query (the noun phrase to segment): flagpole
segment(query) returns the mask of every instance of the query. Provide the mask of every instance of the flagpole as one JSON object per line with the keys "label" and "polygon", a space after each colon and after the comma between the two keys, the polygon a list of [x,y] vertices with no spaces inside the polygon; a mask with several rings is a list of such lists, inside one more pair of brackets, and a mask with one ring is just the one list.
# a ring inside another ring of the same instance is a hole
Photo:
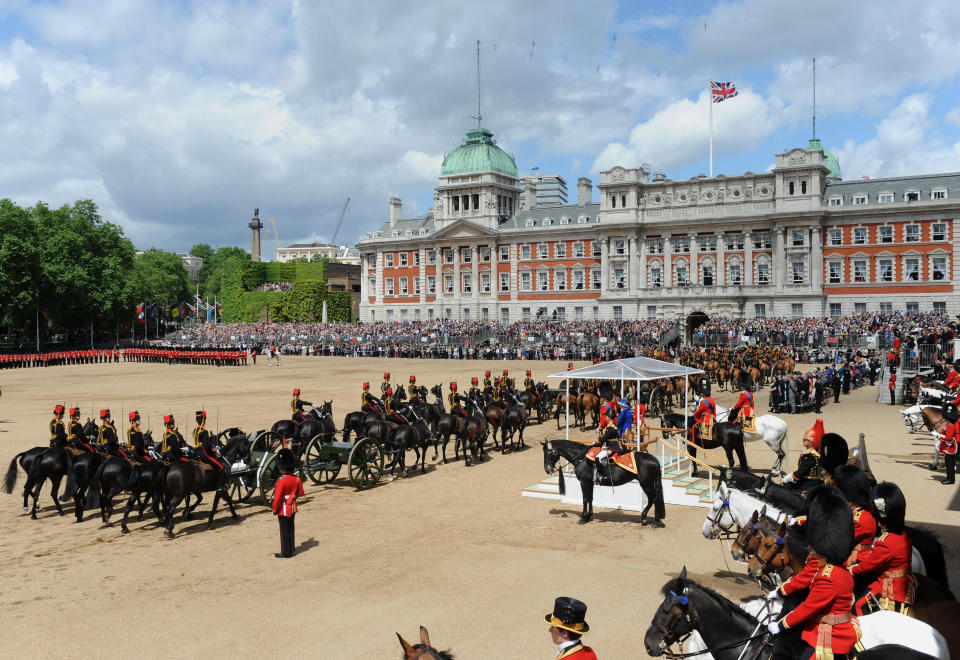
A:
{"label": "flagpole", "polygon": [[144,300],[143,315],[144,313],[144,325],[145,329],[144,336],[145,343],[148,339],[147,334],[148,330],[147,307]]}
{"label": "flagpole", "polygon": [[713,178],[713,114],[712,109],[713,105],[712,92],[712,85],[710,81],[708,81],[708,94],[709,116],[709,177]]}

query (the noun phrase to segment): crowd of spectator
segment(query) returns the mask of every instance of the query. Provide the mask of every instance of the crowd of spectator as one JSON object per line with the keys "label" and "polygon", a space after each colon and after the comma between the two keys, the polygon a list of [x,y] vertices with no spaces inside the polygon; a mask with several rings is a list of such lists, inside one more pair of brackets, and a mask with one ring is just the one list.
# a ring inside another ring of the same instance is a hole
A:
{"label": "crowd of spectator", "polygon": [[293,282],[264,282],[252,290],[259,292],[283,292],[292,290],[293,286]]}

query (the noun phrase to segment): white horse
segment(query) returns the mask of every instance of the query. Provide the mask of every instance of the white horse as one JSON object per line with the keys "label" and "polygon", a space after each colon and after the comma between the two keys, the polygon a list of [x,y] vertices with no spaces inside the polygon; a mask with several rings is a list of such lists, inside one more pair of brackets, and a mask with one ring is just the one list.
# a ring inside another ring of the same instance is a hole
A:
{"label": "white horse", "polygon": [[740,528],[750,521],[752,514],[766,506],[766,516],[779,522],[790,517],[784,512],[767,502],[744,492],[730,487],[725,483],[720,483],[702,527],[702,532],[704,537],[711,540],[716,539],[726,534],[735,535]]}
{"label": "white horse", "polygon": [[[745,443],[762,439],[776,454],[777,458],[771,470],[772,475],[782,475],[781,466],[788,447],[788,426],[786,422],[770,413],[756,417],[756,433],[743,432]],[[728,421],[730,410],[718,405],[717,409],[716,422]]]}
{"label": "white horse", "polygon": [[904,423],[909,433],[918,433],[924,431],[926,427],[923,419],[922,412],[924,408],[939,407],[925,404],[917,404],[901,410],[900,412],[904,419]]}

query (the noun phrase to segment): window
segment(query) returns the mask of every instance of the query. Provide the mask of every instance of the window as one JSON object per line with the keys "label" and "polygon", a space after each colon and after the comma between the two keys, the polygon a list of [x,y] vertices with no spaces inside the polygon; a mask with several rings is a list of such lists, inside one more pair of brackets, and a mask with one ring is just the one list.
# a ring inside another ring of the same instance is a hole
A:
{"label": "window", "polygon": [[884,282],[893,282],[893,261],[890,259],[880,259],[878,263],[879,281]]}
{"label": "window", "polygon": [[835,197],[830,197],[828,201],[828,205],[832,207],[838,207],[843,205],[843,200],[842,196],[833,196]]}
{"label": "window", "polygon": [[584,321],[584,307],[574,307],[575,315],[575,321]]}
{"label": "window", "polygon": [[702,276],[701,281],[704,286],[714,286],[714,265],[704,265],[702,268]]}
{"label": "window", "polygon": [[525,321],[529,321],[531,317],[531,308],[527,307],[523,307],[525,308],[522,308],[522,319]]}
{"label": "window", "polygon": [[805,243],[804,236],[806,232],[802,229],[793,229],[792,232],[792,247],[803,247]]}
{"label": "window", "polygon": [[610,195],[611,208],[616,208],[617,204],[617,195],[613,194]]}
{"label": "window", "polygon": [[584,249],[584,245],[581,241],[573,244],[573,254],[574,258],[583,258],[585,255]]}
{"label": "window", "polygon": [[791,313],[793,317],[803,317],[803,303],[791,303]]}
{"label": "window", "polygon": [[434,265],[436,262],[436,252],[433,250],[428,250],[426,254],[427,260],[427,265]]}
{"label": "window", "polygon": [[500,309],[501,322],[505,323],[509,323],[510,320],[509,309],[510,308],[504,307]]}
{"label": "window", "polygon": [[878,203],[891,203],[894,201],[894,197],[893,193],[878,193]]}
{"label": "window", "polygon": [[698,236],[698,241],[700,252],[715,252],[717,244],[717,235],[706,235],[704,236]]}
{"label": "window", "polygon": [[946,314],[946,303],[942,301],[933,302],[933,309],[934,313]]}
{"label": "window", "polygon": [[562,270],[557,270],[554,274],[554,284],[556,289],[561,291],[566,290],[567,279],[565,270],[561,269]]}
{"label": "window", "polygon": [[907,281],[919,281],[919,258],[906,258],[904,261],[904,279]]}
{"label": "window", "polygon": [[867,228],[863,227],[855,227],[853,230],[853,245],[863,245],[867,243]]}
{"label": "window", "polygon": [[622,306],[613,306],[613,316],[615,320],[622,320],[623,316],[623,310]]}
{"label": "window", "polygon": [[415,266],[419,266],[420,264],[420,254],[419,250],[413,252],[413,265]]}
{"label": "window", "polygon": [[648,320],[657,320],[657,309],[656,305],[647,305],[647,316]]}
{"label": "window", "polygon": [[853,263],[853,279],[855,283],[863,283],[867,282],[867,260],[855,260]]}
{"label": "window", "polygon": [[454,282],[453,275],[444,275],[444,289],[446,293],[453,293],[454,289]]}
{"label": "window", "polygon": [[509,256],[509,246],[500,246],[499,251],[499,262],[509,262],[510,257]]}
{"label": "window", "polygon": [[491,258],[491,249],[488,247],[480,248],[480,261],[484,263],[489,263]]}
{"label": "window", "polygon": [[827,233],[827,244],[830,246],[838,246],[842,245],[842,228],[830,228]]}
{"label": "window", "polygon": [[481,317],[484,321],[489,319],[489,312],[488,308],[485,307],[481,309]]}
{"label": "window", "polygon": [[909,225],[905,227],[905,242],[919,242],[920,238],[920,225]]}
{"label": "window", "polygon": [[866,313],[866,303],[859,302],[854,304],[855,310],[855,314],[862,314]]}
{"label": "window", "polygon": [[621,195],[620,198],[621,207],[626,207],[626,195]]}
{"label": "window", "polygon": [[932,230],[931,235],[933,241],[945,241],[947,238],[947,225],[944,223],[936,223],[932,225]]}
{"label": "window", "polygon": [[614,279],[615,287],[619,289],[624,288],[625,284],[625,272],[623,268],[615,268],[614,271]]}
{"label": "window", "polygon": [[546,244],[538,244],[538,259],[543,260],[549,258],[549,246]]}
{"label": "window", "polygon": [[600,257],[602,254],[602,246],[601,241],[595,239],[592,243],[592,257]]}
{"label": "window", "polygon": [[547,291],[549,287],[549,273],[546,271],[538,271],[537,275],[538,283],[538,291]]}
{"label": "window", "polygon": [[912,303],[908,302],[906,305],[906,312],[909,313],[914,313],[914,314],[919,312],[919,303],[914,302]]}
{"label": "window", "polygon": [[418,308],[414,310],[414,317],[417,321],[421,320],[421,310]]}
{"label": "window", "polygon": [[474,193],[476,194],[472,194],[471,204],[472,204],[471,208],[474,210],[478,210],[479,208],[479,194]]}
{"label": "window", "polygon": [[472,263],[472,248],[466,247],[461,249],[461,262],[464,264],[468,264]]}
{"label": "window", "polygon": [[734,285],[742,285],[742,268],[740,264],[730,264],[729,269],[729,284]]}
{"label": "window", "polygon": [[480,282],[481,292],[486,293],[490,292],[490,273],[480,273]]}
{"label": "window", "polygon": [[755,304],[755,316],[758,318],[766,318],[766,311],[765,304]]}
{"label": "window", "polygon": [[839,262],[833,261],[835,262],[829,262],[828,267],[828,282],[831,284],[839,284],[842,280],[842,264]]}
{"label": "window", "polygon": [[908,202],[919,201],[919,191],[907,191],[904,195],[904,201]]}
{"label": "window", "polygon": [[893,227],[889,226],[882,226],[878,228],[878,238],[880,243],[893,243]]}
{"label": "window", "polygon": [[436,294],[436,276],[427,276],[427,293],[432,294]]}
{"label": "window", "polygon": [[614,254],[618,255],[622,255],[626,254],[626,241],[620,239],[614,240]]}
{"label": "window", "polygon": [[499,273],[499,279],[500,283],[499,288],[500,292],[509,292],[510,288],[510,273]]}
{"label": "window", "polygon": [[554,319],[557,320],[562,321],[566,319],[566,307],[559,307],[554,310]]}
{"label": "window", "polygon": [[573,271],[573,290],[584,290],[584,279],[585,275],[584,271],[579,269]]}
{"label": "window", "polygon": [[771,281],[770,278],[770,263],[758,263],[757,268],[757,285],[769,285]]}
{"label": "window", "polygon": [[471,317],[471,313],[469,308],[464,308],[462,311],[462,318],[465,320],[469,320]]}
{"label": "window", "polygon": [[554,254],[555,258],[566,258],[566,244],[562,242],[557,242],[554,247]]}
{"label": "window", "polygon": [[932,270],[933,280],[941,281],[947,279],[947,262],[946,257],[933,257],[932,262]]}
{"label": "window", "polygon": [[807,181],[805,180],[801,180],[801,194],[806,194],[807,190]]}
{"label": "window", "polygon": [[754,249],[772,249],[772,233],[767,232],[753,234],[752,238]]}
{"label": "window", "polygon": [[520,273],[520,285],[521,291],[532,291],[532,275],[529,271],[525,271]]}
{"label": "window", "polygon": [[402,309],[401,312],[401,319],[403,320],[407,320],[408,318],[408,310],[406,309]]}
{"label": "window", "polygon": [[453,206],[453,210],[456,212],[460,210],[460,197],[455,195],[452,198]]}
{"label": "window", "polygon": [[655,288],[658,288],[662,286],[662,272],[660,267],[650,267],[650,285]]}
{"label": "window", "polygon": [[598,290],[602,288],[602,281],[601,272],[594,268],[591,272],[592,288]]}
{"label": "window", "polygon": [[399,265],[402,266],[407,266],[408,264],[408,253],[406,252],[403,252],[399,253]]}
{"label": "window", "polygon": [[842,303],[829,303],[829,312],[831,317],[840,317],[842,314]]}
{"label": "window", "polygon": [[414,277],[414,294],[416,295],[420,295],[421,293],[421,278],[419,277]]}
{"label": "window", "polygon": [[394,285],[394,278],[385,278],[384,283],[385,291],[385,295],[393,296],[395,292]]}
{"label": "window", "polygon": [[395,262],[395,255],[392,253],[386,253],[385,256],[385,267],[393,267]]}
{"label": "window", "polygon": [[731,251],[742,250],[744,249],[744,240],[742,234],[728,234],[725,236],[726,244],[726,249]]}
{"label": "window", "polygon": [[444,249],[443,254],[443,260],[445,264],[453,264],[454,260],[454,254],[452,249]]}
{"label": "window", "polygon": [[672,241],[672,248],[675,253],[689,253],[690,247],[690,242],[689,237],[675,237],[671,239]]}
{"label": "window", "polygon": [[931,199],[936,200],[944,200],[948,198],[948,194],[946,189],[936,189],[931,192]]}
{"label": "window", "polygon": [[855,194],[852,198],[853,205],[863,205],[867,204],[868,198],[866,194]]}
{"label": "window", "polygon": [[369,268],[374,268],[376,264],[376,258],[374,254],[368,254],[367,259],[367,263]]}
{"label": "window", "polygon": [[675,284],[678,286],[686,286],[688,283],[688,270],[687,266],[683,265],[679,265],[676,267],[676,271]]}
{"label": "window", "polygon": [[879,305],[881,315],[882,314],[892,314],[892,302],[882,302]]}
{"label": "window", "polygon": [[404,295],[409,293],[408,282],[408,277],[399,277],[399,285],[400,295]]}
{"label": "window", "polygon": [[531,257],[531,245],[522,245],[520,248],[521,260],[529,260]]}
{"label": "window", "polygon": [[647,252],[650,254],[663,254],[663,239],[647,239]]}
{"label": "window", "polygon": [[393,321],[394,319],[394,310],[390,309],[388,309],[386,313],[387,321]]}
{"label": "window", "polygon": [[792,181],[788,183],[788,194],[790,195],[794,195],[795,193],[795,183]]}
{"label": "window", "polygon": [[794,261],[792,264],[792,280],[794,284],[803,284],[805,281],[805,263],[800,261]]}
{"label": "window", "polygon": [[526,221],[526,227],[533,227],[536,225],[536,221],[532,218],[528,218]]}

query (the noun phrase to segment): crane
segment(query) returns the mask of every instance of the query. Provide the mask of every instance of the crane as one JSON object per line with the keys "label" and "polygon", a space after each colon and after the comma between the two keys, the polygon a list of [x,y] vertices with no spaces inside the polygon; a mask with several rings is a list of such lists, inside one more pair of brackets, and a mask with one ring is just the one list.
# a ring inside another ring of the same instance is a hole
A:
{"label": "crane", "polygon": [[[279,236],[277,231],[277,227],[274,218],[271,217],[270,220],[276,241],[276,249],[279,250],[280,246]],[[276,252],[275,254],[275,260],[276,258]]]}
{"label": "crane", "polygon": [[344,205],[340,215],[336,229],[331,240],[332,245],[336,246],[336,238],[338,234],[342,224],[343,219],[349,203],[351,199],[348,197]]}

